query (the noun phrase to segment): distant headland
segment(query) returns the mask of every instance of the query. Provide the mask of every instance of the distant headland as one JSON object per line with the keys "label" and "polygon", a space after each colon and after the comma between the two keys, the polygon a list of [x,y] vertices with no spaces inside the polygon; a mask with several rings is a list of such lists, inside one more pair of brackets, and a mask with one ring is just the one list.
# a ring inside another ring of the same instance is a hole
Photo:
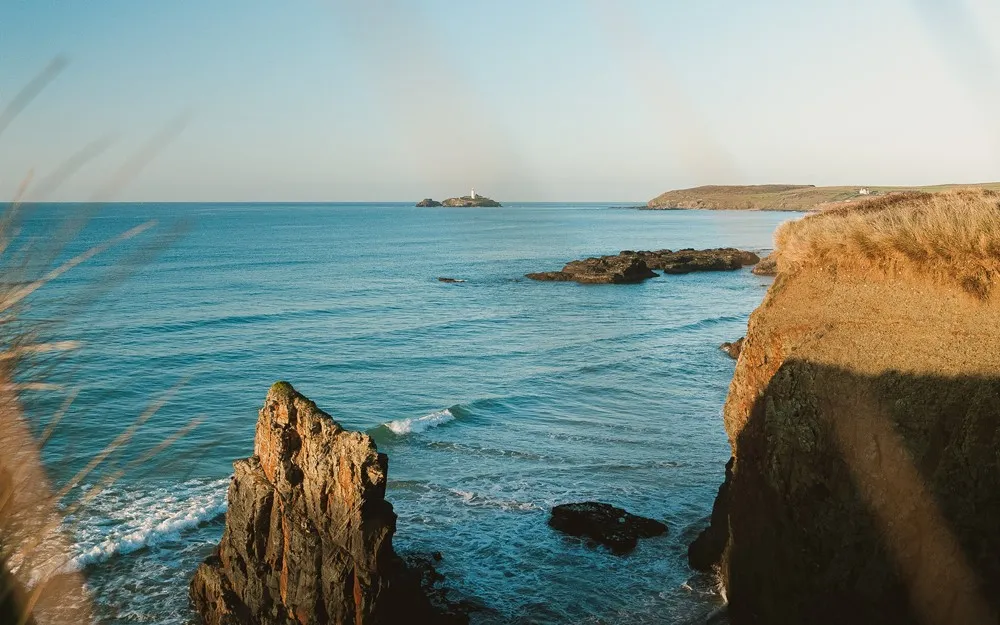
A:
{"label": "distant headland", "polygon": [[916,187],[892,186],[867,187],[863,186],[835,186],[819,187],[812,185],[711,185],[665,192],[648,202],[645,209],[659,210],[682,209],[808,211],[835,207],[866,199],[872,196],[911,191],[938,192],[967,188],[977,188],[991,190],[1000,190],[1000,183],[956,184]]}
{"label": "distant headland", "polygon": [[426,198],[415,204],[418,207],[502,207],[500,203],[494,200],[476,193],[474,188],[470,194],[471,195],[446,199],[442,203],[430,198]]}

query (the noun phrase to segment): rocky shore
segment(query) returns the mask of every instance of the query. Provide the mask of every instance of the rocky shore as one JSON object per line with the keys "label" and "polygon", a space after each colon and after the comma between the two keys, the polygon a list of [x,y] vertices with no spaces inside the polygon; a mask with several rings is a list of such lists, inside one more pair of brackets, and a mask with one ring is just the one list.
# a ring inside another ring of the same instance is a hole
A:
{"label": "rocky shore", "polygon": [[701,569],[719,567],[733,624],[996,624],[1000,613],[1000,418],[1000,305],[990,289],[1000,261],[990,250],[1000,246],[995,217],[1000,207],[998,195],[982,191],[930,196],[920,194],[863,205],[864,210],[821,213],[786,225],[778,233],[777,278],[760,307],[752,315],[723,414],[733,453],[708,528],[689,549],[691,566]]}
{"label": "rocky shore", "polygon": [[733,248],[719,248],[703,250],[686,249],[677,251],[666,250],[650,251],[623,251],[616,255],[589,258],[568,263],[559,271],[542,272],[525,274],[530,279],[541,281],[572,281],[584,284],[633,284],[658,276],[653,270],[659,270],[666,274],[681,274],[704,271],[726,271],[737,270],[745,266],[756,264],[760,259],[756,254]]}
{"label": "rocky shore", "polygon": [[391,547],[397,517],[385,496],[388,461],[367,434],[347,431],[288,384],[280,382],[272,386],[259,413],[252,457],[235,461],[224,534],[215,552],[198,568],[190,587],[191,601],[206,625],[233,625],[251,623],[265,625],[437,623],[465,623],[468,617],[432,604],[420,582],[429,575],[406,564]]}

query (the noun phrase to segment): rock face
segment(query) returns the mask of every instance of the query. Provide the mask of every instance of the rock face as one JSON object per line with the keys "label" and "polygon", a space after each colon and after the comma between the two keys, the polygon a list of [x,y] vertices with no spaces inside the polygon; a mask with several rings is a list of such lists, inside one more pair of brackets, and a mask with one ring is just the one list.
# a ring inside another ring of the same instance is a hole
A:
{"label": "rock face", "polygon": [[[909,625],[982,624],[1000,622],[1000,370],[1000,297],[935,271],[934,249],[944,250],[942,263],[967,258],[967,267],[990,266],[999,243],[988,223],[969,223],[971,208],[937,214],[933,198],[925,204],[889,206],[898,218],[881,220],[880,241],[920,242],[911,230],[895,233],[892,228],[922,228],[936,219],[952,225],[935,229],[926,254],[892,245],[872,246],[867,225],[876,213],[820,214],[810,219],[844,219],[808,224],[816,245],[806,247],[791,229],[779,245],[780,272],[761,306],[753,314],[723,413],[734,456],[729,483],[720,490],[719,534],[726,536],[721,568],[732,624],[848,623]],[[714,559],[716,538],[706,538],[692,554],[698,567]],[[976,233],[975,244],[941,238],[964,229]],[[997,199],[987,199],[993,208],[982,212],[984,220],[995,219]],[[909,262],[920,262],[921,270],[909,270]]]}
{"label": "rock face", "polygon": [[417,207],[441,207],[442,203],[434,200],[430,198],[425,198],[416,204]]}
{"label": "rock face", "polygon": [[617,255],[573,261],[565,265],[562,271],[554,272],[530,273],[525,276],[531,279],[542,281],[573,281],[584,284],[633,284],[658,276],[641,259],[632,255]]}
{"label": "rock face", "polygon": [[689,546],[688,553],[689,566],[696,570],[707,572],[720,563],[728,541],[729,523],[728,525],[729,511],[730,489],[732,474],[733,458],[726,465],[724,482],[720,487],[714,503],[709,526],[701,532],[694,542]]}
{"label": "rock face", "polygon": [[734,342],[725,342],[719,348],[733,359],[735,360],[739,358],[745,340],[745,336]]}
{"label": "rock face", "polygon": [[271,387],[258,418],[253,457],[235,461],[224,534],[218,549],[198,568],[190,588],[194,607],[208,625],[247,623],[269,624],[382,624],[406,622],[441,622],[419,589],[419,575],[412,574],[394,552],[391,542],[396,520],[391,504],[384,500],[388,461],[366,434],[347,431],[288,384],[280,382]]}
{"label": "rock face", "polygon": [[774,252],[758,262],[751,271],[756,275],[767,276],[773,276],[777,274],[777,265]]}
{"label": "rock face", "polygon": [[632,254],[644,260],[651,269],[661,270],[668,274],[682,274],[700,271],[722,271],[737,270],[745,266],[756,264],[760,259],[756,254],[733,248],[718,248],[702,250],[687,249],[676,251],[667,250],[631,252],[622,252],[622,254]]}
{"label": "rock face", "polygon": [[720,248],[705,250],[686,249],[674,252],[670,250],[648,251],[622,251],[618,255],[597,257],[570,262],[560,271],[525,274],[527,278],[543,281],[572,281],[588,284],[633,284],[657,276],[653,269],[661,270],[666,274],[681,274],[702,271],[720,271],[737,270],[744,266],[757,263],[760,259],[755,254],[733,248]]}
{"label": "rock face", "polygon": [[574,536],[583,537],[610,548],[614,553],[623,554],[635,549],[639,538],[647,538],[661,535],[667,532],[667,527],[661,522],[631,514],[620,508],[597,502],[585,502],[559,505],[553,508],[548,524],[555,529]]}
{"label": "rock face", "polygon": [[445,199],[442,206],[451,207],[501,207],[502,205],[498,202],[489,198],[477,195],[475,198],[468,196]]}

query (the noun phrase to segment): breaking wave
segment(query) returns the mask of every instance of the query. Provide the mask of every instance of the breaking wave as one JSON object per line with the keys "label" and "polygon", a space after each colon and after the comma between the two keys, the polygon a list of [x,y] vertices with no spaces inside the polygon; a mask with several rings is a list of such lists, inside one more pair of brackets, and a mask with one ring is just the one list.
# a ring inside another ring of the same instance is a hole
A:
{"label": "breaking wave", "polygon": [[101,494],[78,515],[65,519],[76,540],[73,546],[74,556],[67,565],[68,569],[79,570],[108,560],[115,556],[128,554],[165,542],[178,539],[181,533],[217,519],[226,512],[229,478],[218,480],[191,480],[170,489],[157,489],[142,492],[126,491],[107,491]]}
{"label": "breaking wave", "polygon": [[419,433],[451,421],[457,418],[451,409],[446,409],[426,415],[412,418],[391,421],[383,424],[385,428],[400,436]]}

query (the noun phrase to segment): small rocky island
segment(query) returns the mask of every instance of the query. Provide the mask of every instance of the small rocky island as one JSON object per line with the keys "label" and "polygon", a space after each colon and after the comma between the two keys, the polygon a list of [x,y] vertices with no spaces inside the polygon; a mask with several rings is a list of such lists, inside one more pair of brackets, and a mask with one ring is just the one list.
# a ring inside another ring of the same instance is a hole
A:
{"label": "small rocky island", "polygon": [[473,188],[470,195],[446,199],[442,203],[427,197],[415,205],[418,207],[502,207],[500,203],[490,198],[477,194]]}
{"label": "small rocky island", "polygon": [[584,259],[570,262],[560,271],[541,272],[525,274],[528,278],[540,281],[573,281],[584,284],[633,284],[658,276],[653,270],[659,270],[666,274],[681,274],[703,271],[730,271],[758,263],[761,259],[754,253],[732,248],[719,248],[705,250],[683,249],[675,252],[667,249],[655,251],[623,251],[616,255]]}

